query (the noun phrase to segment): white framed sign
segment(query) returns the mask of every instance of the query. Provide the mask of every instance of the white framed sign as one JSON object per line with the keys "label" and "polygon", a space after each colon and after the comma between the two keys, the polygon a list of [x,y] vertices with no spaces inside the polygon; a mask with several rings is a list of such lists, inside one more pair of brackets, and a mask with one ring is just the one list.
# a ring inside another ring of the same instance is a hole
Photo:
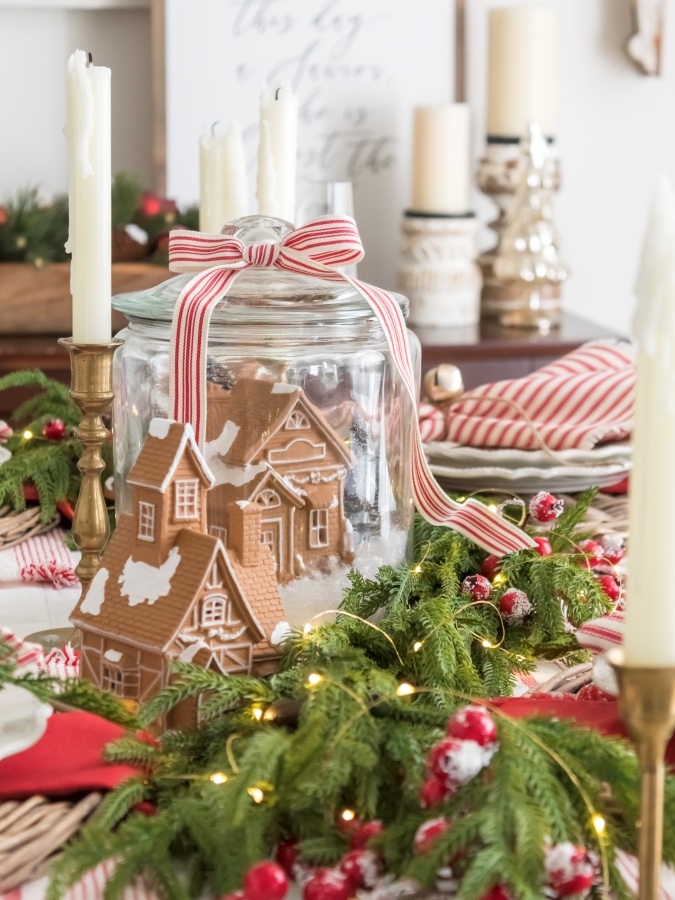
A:
{"label": "white framed sign", "polygon": [[251,213],[256,211],[254,198],[259,99],[262,86],[289,82],[298,96],[300,109],[298,176],[298,204],[306,208],[319,182],[348,180],[353,182],[356,217],[367,254],[358,271],[361,277],[386,287],[394,287],[401,212],[409,202],[411,126],[413,106],[449,102],[452,96],[453,48],[453,0],[189,0],[165,0],[167,194],[186,204],[198,198],[198,138],[215,121],[237,120],[242,126],[249,165]]}

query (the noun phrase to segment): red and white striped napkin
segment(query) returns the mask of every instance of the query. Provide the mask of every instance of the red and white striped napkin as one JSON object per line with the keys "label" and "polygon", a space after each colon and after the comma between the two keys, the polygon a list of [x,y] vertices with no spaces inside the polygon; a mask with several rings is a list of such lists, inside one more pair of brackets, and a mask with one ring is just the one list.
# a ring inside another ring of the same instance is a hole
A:
{"label": "red and white striped napkin", "polygon": [[78,580],[73,567],[73,557],[65,545],[62,532],[57,528],[48,532],[28,539],[6,550],[0,552],[0,582],[27,582],[50,583],[55,587],[77,587]]}
{"label": "red and white striped napkin", "polygon": [[581,646],[588,650],[598,653],[603,653],[614,647],[619,646],[623,643],[624,615],[623,610],[617,610],[608,615],[587,622],[576,631],[575,635]]}
{"label": "red and white striped napkin", "polygon": [[447,440],[467,446],[535,450],[544,445],[553,450],[590,449],[602,441],[617,441],[628,437],[632,432],[635,379],[635,365],[631,345],[626,342],[605,340],[592,342],[523,378],[487,384],[466,392],[461,400],[444,410],[424,402],[420,407],[420,428],[424,442]]}

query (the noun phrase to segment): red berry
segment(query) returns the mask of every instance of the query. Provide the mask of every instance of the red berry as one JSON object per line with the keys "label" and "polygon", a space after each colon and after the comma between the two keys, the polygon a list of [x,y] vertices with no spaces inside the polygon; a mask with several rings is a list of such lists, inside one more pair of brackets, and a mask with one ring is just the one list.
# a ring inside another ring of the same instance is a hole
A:
{"label": "red berry", "polygon": [[515,588],[509,588],[501,597],[499,603],[499,608],[506,621],[510,624],[520,624],[531,613],[533,608],[531,603],[525,592]]}
{"label": "red berry", "polygon": [[356,849],[348,852],[340,862],[340,869],[347,877],[353,889],[374,887],[381,868],[380,860],[377,854],[370,850],[364,849]]}
{"label": "red berry", "polygon": [[420,804],[423,809],[431,808],[440,804],[452,794],[452,790],[445,780],[433,775],[426,779],[420,791]]}
{"label": "red berry", "polygon": [[159,214],[162,210],[162,200],[156,193],[149,191],[144,191],[141,196],[139,207],[141,214],[145,216],[154,216]]}
{"label": "red berry", "polygon": [[544,537],[535,537],[534,539],[536,546],[534,549],[537,554],[542,557],[547,557],[552,555],[552,548],[550,542]]}
{"label": "red berry", "polygon": [[589,684],[585,685],[577,692],[576,696],[577,700],[584,701],[609,701],[617,699],[602,691],[594,682]]}
{"label": "red berry", "polygon": [[349,900],[352,892],[351,884],[347,876],[337,868],[321,868],[316,870],[314,874],[304,887],[303,900]]}
{"label": "red berry", "polygon": [[356,832],[361,828],[363,823],[361,821],[351,810],[346,810],[338,817],[337,824],[337,830],[344,834],[350,835]]}
{"label": "red berry", "polygon": [[243,888],[246,900],[283,900],[288,890],[288,879],[285,871],[277,863],[269,861],[263,861],[252,866],[245,876]]}
{"label": "red berry", "polygon": [[602,590],[608,598],[613,602],[617,602],[621,596],[621,588],[619,583],[613,575],[609,574],[602,574],[597,576],[597,580]]}
{"label": "red berry", "polygon": [[609,565],[616,566],[621,562],[625,555],[626,549],[624,540],[619,535],[607,535],[602,538],[600,543],[603,549],[603,558]]}
{"label": "red berry", "polygon": [[284,870],[291,878],[293,874],[293,866],[297,863],[299,856],[299,846],[297,840],[291,838],[287,838],[278,845],[275,857],[277,862]]}
{"label": "red berry", "polygon": [[564,510],[564,502],[548,492],[540,491],[531,500],[529,506],[530,515],[539,522],[545,523],[553,521],[559,517]]}
{"label": "red berry", "polygon": [[47,440],[56,441],[62,440],[66,435],[66,427],[63,421],[59,419],[54,419],[45,423],[42,430],[43,435]]}
{"label": "red berry", "polygon": [[497,741],[497,728],[494,721],[487,710],[478,706],[467,706],[455,713],[448,723],[447,734],[455,738],[474,741],[482,747]]}
{"label": "red berry", "polygon": [[482,575],[469,575],[462,581],[461,588],[461,593],[466,596],[470,596],[472,601],[483,601],[489,598],[492,590],[492,586],[489,580]]}
{"label": "red berry", "polygon": [[601,565],[605,562],[604,549],[598,542],[589,539],[580,542],[578,546],[580,551],[584,554],[584,559],[581,564],[587,568],[595,568]]}
{"label": "red berry", "polygon": [[511,895],[503,885],[494,885],[480,900],[511,900]]}
{"label": "red berry", "polygon": [[585,896],[594,883],[596,875],[596,866],[594,860],[585,848],[566,842],[557,845],[547,852],[546,869],[548,885],[553,889],[558,897]]}
{"label": "red berry", "polygon": [[495,555],[490,555],[481,563],[481,571],[483,575],[491,581],[493,581],[495,576],[499,571],[501,567],[501,559]]}
{"label": "red berry", "polygon": [[351,836],[350,845],[352,849],[360,849],[366,846],[370,840],[380,835],[383,831],[383,826],[381,820],[375,820],[365,823],[358,828]]}
{"label": "red berry", "polygon": [[419,826],[415,835],[413,848],[415,855],[423,855],[431,850],[440,836],[448,830],[449,824],[445,818],[439,817],[428,821]]}

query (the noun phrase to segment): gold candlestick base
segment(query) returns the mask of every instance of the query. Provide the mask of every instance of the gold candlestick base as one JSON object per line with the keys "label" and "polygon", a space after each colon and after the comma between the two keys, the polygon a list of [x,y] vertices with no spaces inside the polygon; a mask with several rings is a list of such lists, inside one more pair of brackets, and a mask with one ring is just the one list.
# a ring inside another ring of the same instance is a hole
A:
{"label": "gold candlestick base", "polygon": [[77,465],[83,476],[74,514],[72,532],[75,541],[83,556],[75,571],[84,587],[89,585],[99,567],[101,554],[108,540],[110,531],[108,515],[100,476],[106,467],[101,454],[102,446],[108,435],[101,416],[113,400],[112,373],[112,361],[115,350],[123,343],[118,341],[100,344],[79,344],[70,339],[60,339],[59,343],[68,350],[71,360],[71,384],[70,397],[82,412],[81,422],[74,434],[83,445],[83,453]]}
{"label": "gold candlestick base", "polygon": [[675,727],[675,667],[659,668],[634,667],[624,664],[622,651],[618,648],[608,652],[607,657],[617,676],[620,689],[619,705],[623,719],[634,740],[642,772],[641,791],[641,812],[639,826],[639,861],[640,865],[639,900],[658,900],[662,856],[665,773],[664,758],[666,746]]}

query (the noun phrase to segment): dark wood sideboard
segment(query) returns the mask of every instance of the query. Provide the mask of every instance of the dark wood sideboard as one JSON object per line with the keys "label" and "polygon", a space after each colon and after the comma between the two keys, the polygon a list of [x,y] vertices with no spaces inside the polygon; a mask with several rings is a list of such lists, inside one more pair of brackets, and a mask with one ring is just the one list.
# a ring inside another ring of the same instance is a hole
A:
{"label": "dark wood sideboard", "polygon": [[[424,371],[441,363],[454,363],[461,369],[466,387],[470,388],[489,381],[523,376],[548,363],[588,341],[600,338],[618,338],[619,334],[609,329],[591,323],[571,314],[565,314],[561,327],[547,334],[515,329],[505,329],[489,321],[470,328],[414,328],[422,344],[422,363]],[[69,363],[66,351],[58,345],[55,336],[0,336],[0,375],[20,369],[39,368],[52,377],[68,383],[70,378]],[[0,393],[0,418],[7,418],[29,392],[12,390]]]}

